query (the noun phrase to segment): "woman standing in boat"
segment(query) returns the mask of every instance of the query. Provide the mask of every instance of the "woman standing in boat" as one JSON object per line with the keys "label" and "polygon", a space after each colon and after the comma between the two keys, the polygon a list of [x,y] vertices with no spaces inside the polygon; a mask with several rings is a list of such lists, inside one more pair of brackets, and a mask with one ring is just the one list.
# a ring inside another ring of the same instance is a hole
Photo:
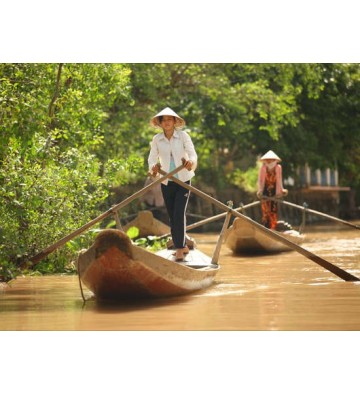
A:
{"label": "woman standing in boat", "polygon": [[[191,178],[195,175],[194,171],[197,165],[197,155],[192,141],[190,137],[186,132],[181,130],[185,126],[185,121],[170,108],[168,106],[152,118],[150,122],[152,126],[163,130],[154,136],[152,140],[148,161],[149,170],[154,176],[161,169],[168,173],[184,163],[185,169],[179,171],[175,176],[187,184],[191,185]],[[172,239],[176,250],[175,257],[177,261],[182,261],[189,250],[186,244],[186,210],[190,193],[187,189],[172,181],[166,179],[161,183],[161,188],[165,204],[169,217]]]}
{"label": "woman standing in boat", "polygon": [[[282,160],[272,151],[270,150],[259,159],[263,162],[263,164],[260,169],[258,177],[258,190],[257,195],[259,199],[266,197],[272,197],[279,198],[287,195],[288,191],[283,188],[282,175],[282,166],[278,163]],[[278,207],[276,201],[263,199],[261,203],[262,217],[262,224],[269,229],[275,229],[277,224],[278,216]]]}

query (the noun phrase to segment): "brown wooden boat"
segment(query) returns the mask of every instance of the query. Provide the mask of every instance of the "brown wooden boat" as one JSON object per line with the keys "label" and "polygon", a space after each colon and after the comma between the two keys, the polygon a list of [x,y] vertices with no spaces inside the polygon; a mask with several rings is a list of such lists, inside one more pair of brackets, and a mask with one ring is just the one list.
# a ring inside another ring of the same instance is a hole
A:
{"label": "brown wooden boat", "polygon": [[161,236],[170,232],[170,227],[162,222],[153,217],[153,213],[149,210],[144,210],[139,212],[135,219],[134,219],[124,226],[123,227],[125,232],[131,227],[135,227],[139,229],[139,237],[145,237],[150,235],[153,236]]}
{"label": "brown wooden boat", "polygon": [[[241,218],[235,218],[233,224],[228,229],[225,235],[225,243],[235,254],[246,253],[256,253],[258,254],[282,252],[292,250],[292,248],[285,244],[273,239],[260,230]],[[305,238],[305,236],[288,226],[279,226],[278,228],[283,230],[274,230],[273,232],[277,233],[292,242],[298,245],[302,244]]]}
{"label": "brown wooden boat", "polygon": [[155,254],[133,244],[129,238],[123,231],[114,229],[100,231],[93,244],[89,249],[81,251],[77,260],[77,268],[80,279],[95,295],[98,299],[117,299],[133,297],[166,297],[186,294],[209,287],[212,283],[219,269],[219,265],[211,262],[211,258],[196,249],[191,250],[184,262],[176,262],[171,250],[162,250]]}

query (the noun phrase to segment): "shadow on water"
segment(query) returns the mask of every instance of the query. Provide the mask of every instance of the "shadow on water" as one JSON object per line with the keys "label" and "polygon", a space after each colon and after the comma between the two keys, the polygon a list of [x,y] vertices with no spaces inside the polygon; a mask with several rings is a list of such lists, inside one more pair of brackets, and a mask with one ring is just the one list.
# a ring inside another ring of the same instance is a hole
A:
{"label": "shadow on water", "polygon": [[[187,295],[176,296],[163,298],[158,297],[152,298],[136,298],[132,297],[113,300],[102,300],[92,296],[86,299],[82,304],[82,308],[85,310],[101,311],[103,313],[111,313],[118,312],[116,313],[135,311],[142,311],[162,307],[177,306],[183,303],[189,303],[194,296],[200,296],[206,292],[204,291],[198,291]],[[209,293],[209,288],[205,291]]]}

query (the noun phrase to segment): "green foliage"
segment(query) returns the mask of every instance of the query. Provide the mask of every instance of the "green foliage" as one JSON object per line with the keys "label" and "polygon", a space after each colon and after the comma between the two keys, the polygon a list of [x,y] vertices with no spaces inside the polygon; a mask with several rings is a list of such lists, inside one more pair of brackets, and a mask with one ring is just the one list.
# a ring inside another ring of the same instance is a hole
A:
{"label": "green foliage", "polygon": [[[281,154],[284,131],[302,128],[302,99],[315,100],[322,94],[324,86],[322,65],[316,64],[153,64],[136,64],[130,66],[132,70],[131,78],[135,103],[133,120],[139,135],[139,146],[149,140],[154,131],[147,133],[149,118],[165,106],[170,106],[187,120],[188,130],[192,137],[199,155],[201,164],[197,171],[197,177],[217,188],[225,187],[224,180],[232,177],[228,172],[234,167],[246,172],[247,166],[254,166],[258,155],[262,154],[274,146],[279,148]],[[144,157],[148,150],[148,142],[145,146]]]}
{"label": "green foliage", "polygon": [[18,267],[13,263],[8,261],[1,258],[0,259],[0,282],[8,282],[16,278],[20,273],[20,271]]}
{"label": "green foliage", "polygon": [[168,238],[166,237],[150,236],[140,238],[138,237],[140,233],[139,229],[137,227],[133,226],[132,226],[126,232],[129,237],[133,240],[134,244],[140,247],[144,248],[153,252],[166,248]]}
{"label": "green foliage", "polygon": [[166,248],[166,244],[168,239],[168,237],[151,236],[143,237],[139,237],[140,231],[136,226],[131,226],[126,232],[127,236],[128,235],[135,245],[147,249],[147,250],[155,252],[163,249]]}
{"label": "green foliage", "polygon": [[131,239],[135,239],[139,236],[140,232],[138,228],[134,226],[132,226],[126,231],[128,232],[126,232],[129,238]]}
{"label": "green foliage", "polygon": [[22,256],[24,260],[67,234],[69,230],[78,228],[98,214],[96,207],[108,197],[107,181],[98,175],[100,165],[93,155],[82,153],[75,149],[71,149],[61,156],[59,162],[47,162],[47,166],[43,167],[32,157],[25,156],[21,162],[15,153],[9,154],[3,164],[1,175],[1,181],[0,197],[6,204],[1,206],[0,211],[1,218],[8,218],[3,223],[3,233],[6,240],[1,251],[6,251],[6,255],[12,261],[17,257]]}
{"label": "green foliage", "polygon": [[[123,100],[127,97],[129,88],[128,82],[129,70],[126,65],[106,65],[0,64],[0,111],[2,123],[0,137],[4,143],[0,148],[0,200],[5,203],[0,205],[0,219],[2,224],[0,246],[0,276],[5,279],[15,275],[26,263],[29,258],[97,216],[109,197],[112,186],[124,184],[134,175],[130,172],[139,168],[141,161],[134,157],[127,159],[119,157],[101,159],[104,148],[104,138],[111,107],[116,100]],[[70,242],[37,265],[37,270],[42,273],[65,272],[74,270],[71,264],[76,252]]]}
{"label": "green foliage", "polygon": [[158,251],[162,249],[166,248],[167,242],[166,238],[162,238],[157,236],[146,236],[148,237],[139,238],[133,241],[136,245],[151,251],[154,252]]}
{"label": "green foliage", "polygon": [[229,178],[229,183],[230,183],[249,193],[253,193],[257,191],[257,185],[259,169],[259,165],[255,167],[249,167],[245,172],[240,169],[236,169]]}

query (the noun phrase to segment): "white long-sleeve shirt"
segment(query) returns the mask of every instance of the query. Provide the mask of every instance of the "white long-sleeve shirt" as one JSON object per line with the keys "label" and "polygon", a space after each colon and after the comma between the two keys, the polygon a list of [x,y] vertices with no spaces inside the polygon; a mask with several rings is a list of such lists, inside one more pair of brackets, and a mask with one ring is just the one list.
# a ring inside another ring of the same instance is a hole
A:
{"label": "white long-sleeve shirt", "polygon": [[[197,168],[197,155],[191,138],[185,131],[179,130],[175,130],[173,135],[169,141],[163,132],[156,134],[152,140],[150,147],[150,151],[148,159],[148,164],[150,172],[154,165],[160,161],[162,170],[168,173],[170,168],[170,156],[173,156],[176,168],[182,164],[181,159],[184,158],[193,162],[193,166],[192,170],[183,169],[177,173],[180,180],[185,182],[191,179],[195,174],[194,170]],[[167,185],[168,178],[161,183]]]}

